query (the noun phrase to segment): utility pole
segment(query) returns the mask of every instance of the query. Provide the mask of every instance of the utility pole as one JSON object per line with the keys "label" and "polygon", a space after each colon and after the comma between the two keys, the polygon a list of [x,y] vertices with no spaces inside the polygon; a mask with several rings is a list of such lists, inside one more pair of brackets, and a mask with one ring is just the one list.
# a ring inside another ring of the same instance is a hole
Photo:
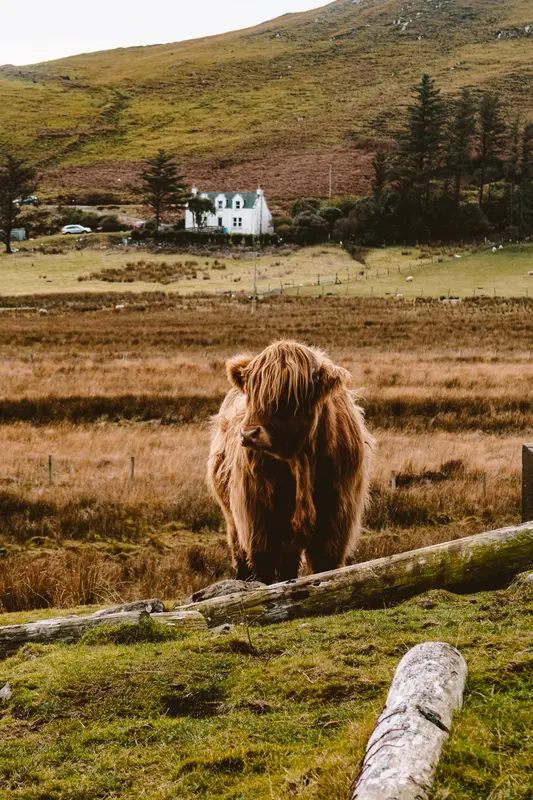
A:
{"label": "utility pole", "polygon": [[252,306],[251,313],[254,314],[256,309],[257,289],[257,254],[254,250],[254,256],[253,279],[253,287],[252,302]]}

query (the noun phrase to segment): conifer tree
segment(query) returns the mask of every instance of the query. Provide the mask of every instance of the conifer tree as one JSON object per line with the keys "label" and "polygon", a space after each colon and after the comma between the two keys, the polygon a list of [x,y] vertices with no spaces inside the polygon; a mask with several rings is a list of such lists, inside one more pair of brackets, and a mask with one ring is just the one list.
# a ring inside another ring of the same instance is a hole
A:
{"label": "conifer tree", "polygon": [[25,160],[18,158],[8,153],[0,162],[0,227],[3,231],[3,238],[6,248],[6,253],[11,254],[11,233],[15,226],[16,220],[21,211],[20,202],[14,202],[35,192],[37,186],[35,169],[27,164]]}
{"label": "conifer tree", "polygon": [[479,169],[479,189],[478,200],[480,207],[484,204],[484,188],[487,182],[487,175],[490,169],[497,169],[501,164],[501,155],[505,140],[506,126],[502,116],[500,99],[496,94],[485,92],[481,100],[479,108],[479,127],[477,160]]}
{"label": "conifer tree", "polygon": [[505,164],[505,177],[507,185],[506,192],[508,203],[507,219],[510,226],[514,224],[516,196],[516,188],[519,181],[520,138],[520,127],[518,118],[515,118],[509,127],[509,141],[510,149]]}
{"label": "conifer tree", "polygon": [[420,85],[415,88],[415,103],[408,108],[408,121],[407,132],[403,150],[408,159],[408,169],[411,174],[411,181],[422,188],[423,194],[423,200],[427,203],[430,197],[430,181],[440,161],[442,145],[442,133],[445,114],[444,105],[440,96],[440,89],[435,87],[435,82],[428,74],[424,74]]}
{"label": "conifer tree", "polygon": [[454,186],[454,195],[455,205],[459,206],[461,194],[461,181],[468,173],[471,163],[473,153],[474,137],[476,129],[476,108],[471,93],[468,89],[463,89],[460,96],[454,107],[447,130],[446,155],[446,160],[449,173],[453,178]]}
{"label": "conifer tree", "polygon": [[377,212],[381,212],[386,200],[388,192],[387,187],[390,175],[390,169],[388,164],[387,157],[383,151],[378,151],[373,159],[372,166],[374,173],[372,183],[372,193]]}
{"label": "conifer tree", "polygon": [[527,123],[524,128],[521,140],[521,149],[519,167],[519,193],[518,212],[519,218],[518,222],[521,234],[524,234],[530,227],[533,217],[533,123]]}
{"label": "conifer tree", "polygon": [[159,228],[162,214],[168,210],[177,211],[185,206],[190,197],[185,186],[183,176],[179,175],[175,155],[160,148],[154,157],[145,160],[143,170],[141,174],[141,182],[140,191],[143,197],[143,202],[153,211],[156,223],[156,232]]}

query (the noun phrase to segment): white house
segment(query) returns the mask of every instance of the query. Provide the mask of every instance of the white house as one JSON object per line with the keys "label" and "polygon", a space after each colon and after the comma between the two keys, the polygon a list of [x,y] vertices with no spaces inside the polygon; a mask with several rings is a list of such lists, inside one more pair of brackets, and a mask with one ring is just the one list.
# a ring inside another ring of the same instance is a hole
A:
{"label": "white house", "polygon": [[[218,228],[230,233],[240,232],[238,233],[259,235],[273,232],[272,216],[265,198],[263,189],[259,186],[256,192],[199,192],[196,186],[192,188],[192,195],[209,198],[215,206],[215,213],[207,215],[204,226],[210,228]],[[185,229],[196,229],[196,224],[193,213],[187,207],[185,218]]]}

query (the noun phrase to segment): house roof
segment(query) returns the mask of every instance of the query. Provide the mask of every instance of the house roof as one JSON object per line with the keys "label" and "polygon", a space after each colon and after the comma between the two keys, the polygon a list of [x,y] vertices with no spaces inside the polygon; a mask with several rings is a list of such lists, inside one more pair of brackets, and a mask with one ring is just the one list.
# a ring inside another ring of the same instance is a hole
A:
{"label": "house roof", "polygon": [[239,196],[242,197],[244,205],[242,206],[245,208],[252,208],[257,200],[258,196],[256,192],[226,192],[222,191],[214,192],[200,192],[199,190],[198,195],[207,196],[213,203],[219,195],[223,195],[226,197],[226,201],[230,206],[235,196]]}

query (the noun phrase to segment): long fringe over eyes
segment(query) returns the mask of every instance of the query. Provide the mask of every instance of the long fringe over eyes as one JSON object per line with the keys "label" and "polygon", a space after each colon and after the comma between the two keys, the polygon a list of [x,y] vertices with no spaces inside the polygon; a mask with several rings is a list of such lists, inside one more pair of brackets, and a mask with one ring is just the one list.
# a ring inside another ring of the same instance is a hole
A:
{"label": "long fringe over eyes", "polygon": [[295,411],[305,406],[314,395],[316,388],[316,377],[320,364],[318,353],[296,342],[284,341],[272,344],[249,363],[246,379],[248,399],[255,411],[266,412],[276,411],[281,407],[291,408]]}

